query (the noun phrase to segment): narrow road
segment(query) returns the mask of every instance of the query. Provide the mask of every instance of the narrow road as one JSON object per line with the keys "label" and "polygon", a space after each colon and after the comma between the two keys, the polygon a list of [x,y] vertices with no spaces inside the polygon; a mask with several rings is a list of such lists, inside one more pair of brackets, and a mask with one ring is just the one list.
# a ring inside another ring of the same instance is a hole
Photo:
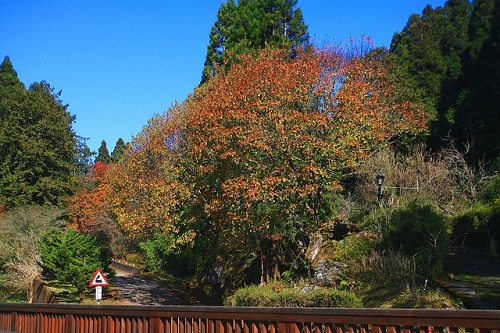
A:
{"label": "narrow road", "polygon": [[[497,259],[482,257],[476,257],[461,255],[448,255],[445,259],[444,264],[445,270],[450,272],[449,277],[437,280],[442,287],[459,297],[462,298],[467,308],[478,309],[499,309],[500,303],[500,261]],[[456,275],[467,277],[458,279]]]}
{"label": "narrow road", "polygon": [[143,279],[121,270],[116,270],[117,274],[113,281],[112,286],[122,295],[124,303],[134,305],[187,305],[181,299],[172,293],[154,282]]}

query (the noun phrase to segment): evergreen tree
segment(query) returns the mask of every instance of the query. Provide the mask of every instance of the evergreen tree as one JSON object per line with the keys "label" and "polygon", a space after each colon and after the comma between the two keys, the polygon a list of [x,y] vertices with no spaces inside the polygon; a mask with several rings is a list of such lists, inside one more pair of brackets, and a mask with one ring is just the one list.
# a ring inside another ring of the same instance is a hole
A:
{"label": "evergreen tree", "polygon": [[75,158],[75,164],[76,164],[80,174],[85,175],[89,172],[92,165],[92,158],[95,154],[95,152],[92,152],[85,142],[89,139],[79,136],[77,138],[77,155]]}
{"label": "evergreen tree", "polygon": [[98,150],[98,155],[96,158],[95,162],[102,162],[106,164],[110,163],[111,161],[111,159],[107,145],[105,140],[103,140],[99,149]]}
{"label": "evergreen tree", "polygon": [[229,66],[235,59],[241,53],[270,46],[287,46],[291,48],[307,42],[309,38],[300,8],[296,8],[298,0],[241,0],[237,3],[233,0],[222,3],[217,14],[217,20],[211,29],[209,37],[210,38],[202,77],[202,84],[215,74],[215,65],[225,67]]}
{"label": "evergreen tree", "polygon": [[482,0],[475,2],[475,10],[471,21],[470,40],[465,59],[469,61],[461,78],[462,86],[461,104],[458,104],[453,131],[463,139],[471,143],[471,157],[474,162],[485,159],[492,160],[500,157],[500,126],[497,120],[500,116],[499,106],[500,102],[500,4],[498,0]]}
{"label": "evergreen tree", "polygon": [[443,138],[450,136],[462,142],[467,142],[471,150],[471,161],[475,163],[484,158],[490,160],[497,157],[500,149],[498,137],[499,129],[496,122],[490,120],[498,118],[498,81],[496,77],[498,70],[498,32],[495,31],[499,15],[498,0],[448,0],[443,7],[433,8],[429,5],[423,10],[422,15],[412,15],[403,31],[395,34],[391,46],[391,52],[399,66],[405,73],[404,78],[414,83],[416,90],[420,91],[426,105],[431,132],[429,143],[433,148],[443,145]]}
{"label": "evergreen tree", "polygon": [[77,140],[76,135],[71,126],[75,118],[67,112],[67,105],[63,105],[60,99],[61,92],[55,93],[53,88],[45,81],[33,83],[27,91],[19,80],[10,60],[7,56],[0,67],[0,204],[12,207],[27,204],[39,204],[60,205],[67,196],[72,194],[78,184],[77,175],[78,171],[75,162],[77,154]]}
{"label": "evergreen tree", "polygon": [[117,162],[123,157],[125,150],[127,146],[122,138],[119,138],[116,143],[113,151],[111,154],[111,160],[116,163]]}
{"label": "evergreen tree", "polygon": [[443,76],[446,70],[445,65],[440,49],[441,38],[439,38],[439,31],[436,27],[442,26],[442,21],[444,17],[444,9],[439,7],[435,10],[429,5],[423,10],[422,15],[413,14],[410,17],[407,24],[401,33],[396,33],[393,38],[391,45],[391,52],[396,56],[400,66],[405,69],[416,84],[418,89],[423,92],[424,100],[426,107],[428,120],[431,126],[431,131],[436,133],[436,130],[432,123],[438,119],[438,106],[439,102]]}
{"label": "evergreen tree", "polygon": [[98,246],[96,239],[92,237],[77,232],[72,229],[68,229],[67,233],[61,233],[57,231],[51,231],[43,236],[40,246],[42,267],[52,272],[60,282],[65,282],[70,284],[77,288],[80,294],[80,303],[84,298],[86,289],[94,273],[98,268],[106,272],[110,273],[109,266],[111,262],[111,257],[109,251]]}

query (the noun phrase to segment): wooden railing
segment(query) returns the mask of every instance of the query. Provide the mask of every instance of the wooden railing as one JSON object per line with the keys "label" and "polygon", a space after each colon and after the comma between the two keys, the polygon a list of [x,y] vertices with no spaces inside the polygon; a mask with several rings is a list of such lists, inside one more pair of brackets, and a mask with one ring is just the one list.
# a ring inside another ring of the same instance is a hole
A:
{"label": "wooden railing", "polygon": [[115,332],[130,333],[134,332],[195,333],[406,333],[414,332],[419,333],[471,333],[500,332],[500,310],[423,310],[401,309],[354,309],[310,308],[269,308],[223,307],[157,306],[125,306],[38,304],[12,304],[0,303],[0,330],[30,333],[108,333]]}

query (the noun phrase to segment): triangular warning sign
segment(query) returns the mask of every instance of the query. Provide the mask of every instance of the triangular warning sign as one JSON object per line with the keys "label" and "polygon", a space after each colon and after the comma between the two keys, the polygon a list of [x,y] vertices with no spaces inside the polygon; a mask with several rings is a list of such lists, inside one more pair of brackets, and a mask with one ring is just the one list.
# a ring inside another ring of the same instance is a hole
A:
{"label": "triangular warning sign", "polygon": [[104,275],[101,271],[100,269],[97,269],[89,285],[89,287],[108,286],[109,284]]}

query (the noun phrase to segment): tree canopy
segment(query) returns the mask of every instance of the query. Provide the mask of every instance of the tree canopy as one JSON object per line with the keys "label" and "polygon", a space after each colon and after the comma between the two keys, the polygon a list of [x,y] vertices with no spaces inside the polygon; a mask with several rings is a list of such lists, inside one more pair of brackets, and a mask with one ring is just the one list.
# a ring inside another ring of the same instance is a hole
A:
{"label": "tree canopy", "polygon": [[429,144],[435,148],[443,145],[443,138],[451,136],[462,142],[468,142],[467,146],[471,148],[471,160],[475,163],[482,159],[490,160],[499,156],[498,136],[499,130],[497,122],[489,121],[498,114],[499,95],[490,88],[497,86],[498,60],[497,62],[498,48],[496,41],[498,37],[498,3],[493,0],[448,0],[444,6],[433,9],[430,5],[425,8],[421,15],[415,14],[410,17],[403,31],[394,35],[391,45],[391,52],[407,74],[407,78],[413,82],[416,90],[420,90],[427,109],[431,133]]}
{"label": "tree canopy", "polygon": [[[371,149],[398,137],[413,136],[425,129],[425,115],[420,106],[406,101],[396,102],[395,91],[386,78],[384,59],[380,54],[360,45],[352,45],[351,49],[333,48],[311,50],[299,49],[292,58],[288,49],[266,48],[254,54],[242,55],[239,62],[201,86],[180,105],[175,105],[163,116],[155,116],[132,142],[125,155],[124,163],[106,173],[106,180],[87,194],[97,199],[104,192],[103,202],[129,236],[140,239],[154,231],[174,235],[172,243],[174,251],[192,246],[198,258],[205,258],[212,266],[224,262],[229,275],[245,269],[253,262],[261,262],[261,277],[263,281],[278,274],[278,258],[297,246],[297,237],[317,228],[326,218],[325,207],[328,203],[328,195],[340,191],[342,174],[365,159]],[[207,252],[207,240],[211,244]]]}
{"label": "tree canopy", "polygon": [[12,207],[29,204],[39,204],[60,205],[66,197],[72,194],[78,184],[78,175],[79,170],[76,162],[78,158],[78,151],[77,147],[79,140],[71,126],[75,119],[67,110],[67,105],[63,104],[60,98],[61,92],[55,93],[53,88],[46,82],[35,82],[28,89],[20,82],[9,58],[6,56],[0,67],[0,205]]}

